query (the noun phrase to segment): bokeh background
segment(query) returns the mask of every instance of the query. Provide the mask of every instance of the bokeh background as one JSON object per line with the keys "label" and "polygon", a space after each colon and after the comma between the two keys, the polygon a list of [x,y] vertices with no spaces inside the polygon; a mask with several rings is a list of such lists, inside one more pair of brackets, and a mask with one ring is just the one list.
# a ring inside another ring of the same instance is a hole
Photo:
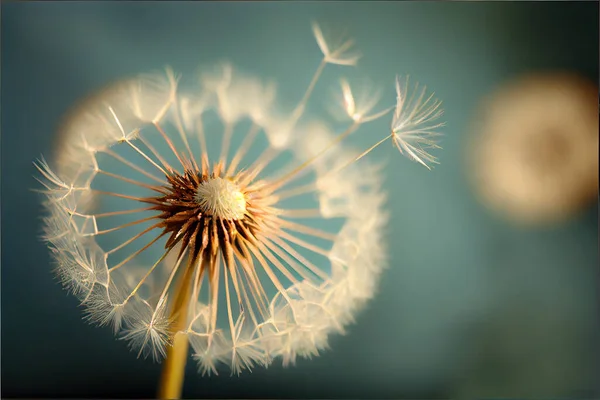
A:
{"label": "bokeh background", "polygon": [[[598,213],[595,204],[561,225],[543,228],[517,227],[492,214],[477,201],[465,172],[465,145],[472,118],[482,98],[513,77],[536,71],[573,71],[598,83],[598,2],[464,2],[303,2],[87,3],[15,2],[2,5],[2,165],[1,385],[3,397],[153,397],[161,366],[149,360],[139,360],[108,330],[83,323],[76,299],[66,295],[52,275],[48,250],[38,240],[41,209],[32,162],[43,153],[50,156],[60,118],[78,100],[112,81],[169,65],[189,77],[201,66],[227,60],[248,72],[278,81],[282,100],[294,102],[305,87],[321,57],[310,31],[310,22],[347,27],[364,57],[355,71],[333,66],[324,76],[314,97],[324,105],[339,73],[366,75],[391,91],[385,101],[394,102],[393,80],[396,73],[406,74],[432,88],[444,103],[446,126],[439,156],[441,164],[431,172],[401,157],[391,157],[386,170],[391,212],[389,236],[391,268],[386,272],[379,293],[344,336],[332,337],[330,350],[313,360],[300,360],[295,367],[285,369],[277,365],[231,378],[227,371],[216,377],[199,377],[190,361],[183,396],[202,398],[331,398],[550,397],[591,398],[600,396],[595,378],[600,375],[598,339]],[[371,137],[358,137],[354,143],[364,146],[372,142]],[[385,135],[387,120],[371,127]],[[394,155],[391,148],[377,149],[379,156]]]}

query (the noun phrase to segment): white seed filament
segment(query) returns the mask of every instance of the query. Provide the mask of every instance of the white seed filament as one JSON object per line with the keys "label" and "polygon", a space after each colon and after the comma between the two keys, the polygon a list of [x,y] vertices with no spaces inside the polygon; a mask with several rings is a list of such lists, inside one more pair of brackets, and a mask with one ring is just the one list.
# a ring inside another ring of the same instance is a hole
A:
{"label": "white seed filament", "polygon": [[215,177],[201,183],[197,190],[196,199],[206,214],[216,217],[231,220],[238,220],[243,219],[246,212],[246,200],[244,195],[236,184],[230,180],[219,177]]}

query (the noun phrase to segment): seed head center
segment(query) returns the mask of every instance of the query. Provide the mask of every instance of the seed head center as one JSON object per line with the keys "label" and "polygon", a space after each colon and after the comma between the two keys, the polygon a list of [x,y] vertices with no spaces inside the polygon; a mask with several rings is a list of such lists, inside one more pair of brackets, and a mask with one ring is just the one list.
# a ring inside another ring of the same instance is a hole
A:
{"label": "seed head center", "polygon": [[246,211],[246,199],[244,195],[237,184],[228,179],[219,177],[214,177],[204,181],[197,187],[196,200],[205,214],[220,218],[231,220],[239,220],[244,218]]}

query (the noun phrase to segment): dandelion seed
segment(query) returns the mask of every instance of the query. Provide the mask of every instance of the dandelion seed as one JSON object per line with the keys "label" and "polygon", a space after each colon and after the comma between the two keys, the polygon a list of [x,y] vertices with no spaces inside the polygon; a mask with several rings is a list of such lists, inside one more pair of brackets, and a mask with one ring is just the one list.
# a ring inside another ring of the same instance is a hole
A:
{"label": "dandelion seed", "polygon": [[346,115],[352,120],[358,123],[366,123],[378,119],[388,113],[392,108],[385,109],[372,113],[373,109],[377,106],[381,98],[381,90],[377,89],[373,89],[372,85],[368,83],[363,86],[359,96],[356,98],[347,79],[341,79],[340,83],[341,89],[341,102]]}
{"label": "dandelion seed", "polygon": [[403,85],[397,76],[396,83],[397,102],[391,126],[393,141],[395,145],[401,153],[406,152],[409,157],[430,169],[429,163],[437,163],[437,159],[428,153],[427,149],[439,149],[435,139],[440,135],[437,129],[444,127],[443,123],[436,122],[443,114],[440,101],[434,98],[432,94],[426,97],[426,88],[415,85],[414,91],[409,95],[408,77]]}
{"label": "dandelion seed", "polygon": [[325,62],[332,64],[351,66],[356,65],[361,56],[360,54],[352,50],[354,43],[351,39],[344,37],[344,35],[338,35],[336,39],[331,43],[330,43],[317,23],[313,22],[312,27],[313,33],[319,47],[324,56]]}
{"label": "dandelion seed", "polygon": [[[383,231],[387,217],[379,169],[359,159],[391,135],[358,156],[341,143],[352,133],[389,110],[373,113],[377,96],[356,100],[347,82],[341,85],[351,123],[337,135],[322,121],[310,121],[303,111],[324,64],[352,64],[357,60],[346,53],[350,42],[330,47],[317,24],[312,29],[325,57],[295,109],[285,114],[276,108],[273,86],[240,74],[228,65],[215,77],[203,76],[199,93],[178,90],[177,78],[171,70],[118,83],[84,104],[69,120],[62,133],[60,147],[52,169],[43,158],[37,165],[49,216],[44,221],[44,239],[52,249],[61,282],[82,300],[88,321],[109,326],[140,356],[166,357],[159,397],[179,398],[189,346],[202,374],[217,373],[222,363],[229,366],[233,374],[281,359],[284,365],[293,364],[298,357],[314,357],[327,347],[330,334],[345,332],[345,328],[373,295],[386,262]],[[394,119],[395,134],[405,140],[420,132],[417,127],[433,112],[409,111],[398,105]],[[315,218],[328,228],[311,226]],[[249,150],[263,146],[257,157]],[[233,138],[242,136],[241,145]]]}

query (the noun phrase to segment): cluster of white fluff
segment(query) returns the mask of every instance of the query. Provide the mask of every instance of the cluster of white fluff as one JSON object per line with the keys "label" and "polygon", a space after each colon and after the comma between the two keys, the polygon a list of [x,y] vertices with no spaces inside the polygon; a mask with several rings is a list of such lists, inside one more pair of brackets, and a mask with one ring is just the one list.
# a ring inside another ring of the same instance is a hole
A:
{"label": "cluster of white fluff", "polygon": [[[379,168],[366,162],[351,163],[358,155],[337,144],[323,152],[336,137],[323,121],[307,122],[303,115],[304,103],[287,115],[275,109],[275,86],[236,73],[230,65],[218,67],[217,73],[202,75],[200,91],[181,94],[177,87],[178,79],[171,70],[118,83],[82,105],[72,117],[61,133],[59,150],[51,168],[43,159],[38,166],[43,176],[40,180],[45,187],[47,216],[44,221],[44,238],[51,247],[60,279],[81,301],[90,320],[101,325],[111,325],[119,336],[128,340],[138,354],[162,358],[175,332],[170,331],[169,312],[173,295],[168,288],[182,260],[170,254],[155,265],[142,265],[135,259],[122,265],[111,262],[110,251],[101,247],[96,238],[101,232],[97,219],[98,192],[91,188],[99,173],[98,156],[119,143],[140,150],[139,142],[152,124],[170,126],[169,135],[182,134],[185,143],[194,141],[206,114],[217,115],[226,130],[243,120],[251,120],[267,138],[270,148],[288,151],[294,156],[292,166],[309,159],[319,211],[318,220],[339,219],[343,224],[332,236],[329,249],[320,250],[320,269],[325,277],[314,281],[303,279],[272,294],[266,317],[250,318],[251,311],[235,304],[233,312],[226,301],[219,301],[220,313],[215,327],[211,322],[211,304],[205,295],[192,300],[185,330],[201,373],[216,373],[218,364],[228,364],[234,374],[257,365],[268,365],[275,357],[281,357],[285,365],[295,362],[297,356],[312,357],[325,348],[330,334],[341,333],[376,290],[380,275],[386,264],[384,238],[387,216],[383,209],[385,200]],[[278,239],[272,239],[286,255],[281,263],[310,263],[300,250],[319,251],[289,230],[282,230]],[[323,64],[354,65],[358,56],[346,54],[348,41],[334,49],[328,46],[320,29],[315,25],[313,30],[324,56]],[[353,129],[383,113],[366,114],[373,108],[355,104],[348,85],[343,84],[344,98],[353,100],[351,110],[346,103]],[[138,172],[150,171],[159,162],[147,153],[146,165],[138,165]],[[232,285],[222,266],[220,282]],[[409,116],[396,109],[395,123]],[[209,290],[205,279],[199,292]]]}
{"label": "cluster of white fluff", "polygon": [[[46,187],[48,216],[45,220],[45,238],[51,246],[60,278],[82,301],[90,320],[102,325],[109,324],[143,354],[147,352],[158,358],[163,356],[170,337],[168,329],[168,299],[155,303],[174,265],[165,265],[162,272],[155,271],[144,282],[145,290],[128,297],[150,266],[128,266],[112,271],[106,252],[96,242],[95,194],[91,187],[97,168],[96,155],[120,142],[127,141],[134,143],[144,125],[165,120],[177,101],[175,76],[168,70],[164,75],[148,76],[122,83],[95,100],[94,104],[73,120],[61,138],[64,148],[57,158],[55,172],[43,160],[40,165]],[[326,176],[336,160],[344,160],[345,151],[336,146],[314,163],[323,218],[337,217],[346,219],[328,255],[332,275],[318,286],[307,281],[286,288],[291,304],[279,294],[271,300],[269,319],[255,327],[243,311],[239,313],[234,332],[229,332],[225,323],[212,332],[209,325],[209,305],[198,302],[193,309],[187,334],[202,372],[216,372],[217,363],[229,364],[234,373],[257,364],[268,364],[273,357],[282,356],[284,364],[293,363],[297,356],[313,356],[327,346],[327,338],[331,332],[342,332],[355,313],[374,293],[383,262],[382,234],[385,218],[382,208],[385,198],[380,189],[380,177],[366,163],[346,168],[331,176]],[[302,160],[314,153],[312,136],[318,136],[324,146],[333,136],[321,122],[296,127],[286,126],[281,118],[269,118],[268,109],[262,110],[257,107],[258,102],[243,102],[243,98],[261,99],[259,82],[243,77],[238,85],[233,77],[213,85],[214,94],[209,100],[184,96],[184,102],[177,105],[187,128],[192,129],[205,111],[216,109],[225,122],[233,123],[242,118],[250,118],[262,128],[275,147],[285,146]],[[307,135],[293,135],[294,130],[302,130]],[[320,185],[319,175],[329,183]]]}

